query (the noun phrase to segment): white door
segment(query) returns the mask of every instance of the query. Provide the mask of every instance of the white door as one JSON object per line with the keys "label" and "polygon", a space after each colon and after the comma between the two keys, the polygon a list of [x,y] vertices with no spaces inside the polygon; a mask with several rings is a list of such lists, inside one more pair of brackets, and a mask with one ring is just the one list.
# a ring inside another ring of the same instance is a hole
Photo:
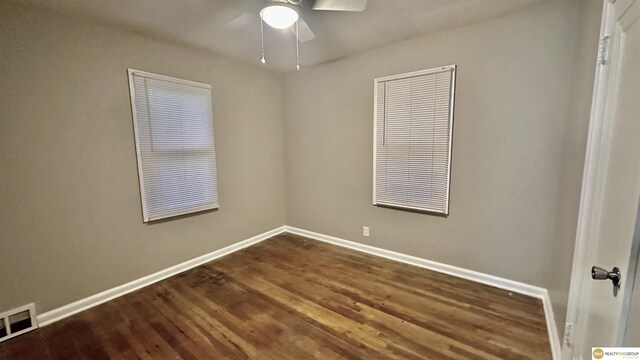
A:
{"label": "white door", "polygon": [[[637,257],[637,241],[634,237],[640,191],[640,0],[615,0],[606,2],[601,35],[605,39],[601,50],[606,48],[598,66],[595,86],[581,203],[567,319],[563,349],[563,359],[592,359],[591,347],[640,346],[640,344],[625,344],[624,340],[633,287]],[[591,268],[593,264],[609,271],[618,266],[621,272],[621,286],[617,289],[610,279],[591,280]]]}
{"label": "white door", "polygon": [[[638,270],[636,267],[636,273],[634,289],[633,293],[636,294],[630,300],[629,313],[627,319],[627,325],[624,337],[625,337],[624,344],[626,346],[640,347],[640,294],[640,277],[637,272]],[[637,223],[636,228],[636,236],[640,236],[638,229],[639,225]]]}

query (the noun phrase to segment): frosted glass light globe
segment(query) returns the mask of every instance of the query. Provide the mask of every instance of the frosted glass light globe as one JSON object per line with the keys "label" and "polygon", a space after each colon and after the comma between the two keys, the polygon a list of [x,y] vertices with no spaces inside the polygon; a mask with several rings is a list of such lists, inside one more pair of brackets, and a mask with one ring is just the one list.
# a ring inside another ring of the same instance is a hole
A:
{"label": "frosted glass light globe", "polygon": [[264,21],[270,26],[277,29],[286,29],[292,26],[298,19],[299,15],[297,11],[292,7],[284,5],[277,4],[267,6],[260,11],[260,15],[263,21]]}

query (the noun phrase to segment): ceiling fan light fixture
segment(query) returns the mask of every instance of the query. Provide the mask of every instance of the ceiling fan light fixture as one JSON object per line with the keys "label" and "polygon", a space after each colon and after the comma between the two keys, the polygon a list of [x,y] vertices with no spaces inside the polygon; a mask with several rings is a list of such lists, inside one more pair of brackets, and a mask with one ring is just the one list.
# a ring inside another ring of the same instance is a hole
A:
{"label": "ceiling fan light fixture", "polygon": [[296,8],[287,4],[274,4],[264,7],[260,12],[260,18],[270,26],[277,29],[286,29],[290,27],[298,20],[299,16],[298,12]]}

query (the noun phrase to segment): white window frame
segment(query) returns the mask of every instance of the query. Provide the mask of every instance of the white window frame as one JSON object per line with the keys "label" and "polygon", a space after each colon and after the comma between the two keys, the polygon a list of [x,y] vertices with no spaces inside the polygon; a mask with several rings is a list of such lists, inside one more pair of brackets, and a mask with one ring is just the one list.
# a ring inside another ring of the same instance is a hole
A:
{"label": "white window frame", "polygon": [[[373,126],[373,205],[376,206],[401,209],[427,213],[437,213],[445,216],[449,214],[451,173],[451,163],[453,142],[453,125],[456,79],[457,65],[453,64],[435,68],[394,75],[374,79],[374,103]],[[379,84],[389,81],[414,77],[441,72],[452,70],[451,88],[450,93],[449,127],[449,150],[448,154],[447,189],[446,194],[447,198],[444,210],[420,208],[406,205],[390,204],[381,203],[377,200],[376,181],[377,159],[377,135],[378,95],[378,88]]]}
{"label": "white window frame", "polygon": [[[209,210],[219,209],[219,192],[216,196],[218,200],[215,204],[211,205],[195,207],[190,208],[183,211],[178,211],[158,217],[151,218],[148,213],[145,189],[145,182],[143,170],[141,149],[140,144],[138,116],[135,104],[135,97],[134,74],[154,79],[177,83],[196,87],[200,87],[212,90],[212,86],[208,84],[147,72],[129,68],[128,71],[129,86],[133,121],[138,173],[143,220],[146,223],[173,217]],[[214,155],[214,163],[217,169],[217,161]]]}

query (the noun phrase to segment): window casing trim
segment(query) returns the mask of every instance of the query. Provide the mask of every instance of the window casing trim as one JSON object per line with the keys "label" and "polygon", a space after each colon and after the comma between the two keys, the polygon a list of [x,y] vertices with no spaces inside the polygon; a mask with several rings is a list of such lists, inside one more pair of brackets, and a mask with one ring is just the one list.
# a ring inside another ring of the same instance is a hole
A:
{"label": "window casing trim", "polygon": [[136,97],[134,82],[134,75],[142,76],[147,78],[160,80],[212,90],[212,86],[208,84],[191,81],[133,69],[128,67],[128,75],[131,104],[135,143],[137,162],[138,176],[141,198],[140,196],[143,216],[143,222],[147,223],[153,221],[210,210],[219,209],[219,202],[213,204],[190,208],[186,210],[180,210],[168,212],[161,216],[150,217],[147,207],[146,191],[143,169],[142,155],[140,145],[139,125],[138,118],[137,109],[133,101]]}
{"label": "window casing trim", "polygon": [[[449,215],[451,174],[451,163],[453,143],[453,124],[456,80],[457,65],[453,64],[446,66],[394,75],[374,79],[374,100],[373,123],[373,171],[372,175],[373,191],[372,190],[373,205],[377,206],[401,209],[417,212],[441,214],[446,216]],[[393,203],[378,201],[376,194],[377,148],[377,139],[378,131],[377,127],[378,103],[378,93],[379,85],[383,85],[386,82],[394,80],[411,78],[429,74],[433,74],[447,71],[452,71],[450,95],[449,124],[450,129],[449,134],[448,168],[447,177],[447,199],[444,210],[422,208]]]}

